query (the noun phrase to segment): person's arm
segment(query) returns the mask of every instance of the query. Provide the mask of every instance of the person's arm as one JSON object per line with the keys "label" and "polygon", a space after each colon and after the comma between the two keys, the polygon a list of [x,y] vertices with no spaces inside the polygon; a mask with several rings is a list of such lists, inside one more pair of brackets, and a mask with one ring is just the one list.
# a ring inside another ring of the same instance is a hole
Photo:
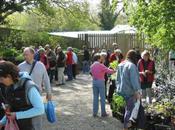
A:
{"label": "person's arm", "polygon": [[145,73],[148,74],[155,74],[155,65],[154,61],[149,61],[152,62],[152,68],[153,66],[152,70],[145,70]]}
{"label": "person's arm", "polygon": [[5,125],[7,120],[6,116],[4,116],[0,121],[0,125],[4,126]]}
{"label": "person's arm", "polygon": [[19,119],[23,119],[35,117],[40,115],[44,114],[44,106],[41,95],[39,94],[38,90],[34,87],[32,87],[28,92],[28,96],[29,100],[33,107],[30,109],[29,110],[16,112],[16,117],[17,121]]}
{"label": "person's arm", "polygon": [[116,84],[117,92],[119,90],[119,86],[121,82],[121,76],[120,78],[121,73],[119,67],[118,67],[117,71],[116,74],[117,72],[116,79]]}
{"label": "person's arm", "polygon": [[139,73],[139,75],[144,75],[142,76],[146,77],[146,72],[145,71],[141,71],[140,67],[141,69],[141,64],[142,64],[141,60],[139,60],[137,66]]}
{"label": "person's arm", "polygon": [[51,96],[52,94],[51,89],[50,80],[46,69],[42,63],[42,70],[44,71],[43,74],[42,81],[44,84],[45,90],[47,94],[46,97],[46,99],[51,100]]}
{"label": "person's arm", "polygon": [[130,76],[131,84],[132,86],[135,91],[140,91],[141,89],[141,87],[139,77],[139,73],[136,66],[135,65],[131,65],[130,68]]}
{"label": "person's arm", "polygon": [[101,64],[102,71],[106,72],[104,73],[112,74],[116,72],[115,70],[107,68],[104,64]]}

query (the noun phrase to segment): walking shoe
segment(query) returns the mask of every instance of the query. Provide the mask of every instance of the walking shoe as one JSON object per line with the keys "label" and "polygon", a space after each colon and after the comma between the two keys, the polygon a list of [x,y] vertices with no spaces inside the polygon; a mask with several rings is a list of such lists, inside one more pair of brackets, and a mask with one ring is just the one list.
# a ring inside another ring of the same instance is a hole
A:
{"label": "walking shoe", "polygon": [[97,114],[93,114],[93,117],[96,118],[99,116]]}
{"label": "walking shoe", "polygon": [[74,79],[68,79],[65,81],[72,81]]}
{"label": "walking shoe", "polygon": [[66,83],[62,83],[60,84],[56,84],[56,86],[66,85],[64,84]]}
{"label": "walking shoe", "polygon": [[106,113],[104,114],[102,114],[101,117],[108,117],[110,115]]}

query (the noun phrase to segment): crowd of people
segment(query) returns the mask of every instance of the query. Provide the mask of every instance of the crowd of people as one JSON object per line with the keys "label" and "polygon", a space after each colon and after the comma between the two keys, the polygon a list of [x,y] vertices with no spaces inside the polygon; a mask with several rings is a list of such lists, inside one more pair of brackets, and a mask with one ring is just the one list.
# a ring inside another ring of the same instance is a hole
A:
{"label": "crowd of people", "polygon": [[[56,47],[53,51],[49,45],[46,45],[44,48],[40,46],[39,48],[35,50],[36,52],[34,58],[36,61],[40,61],[44,64],[49,76],[50,82],[53,83],[55,79],[56,83],[57,86],[66,84],[65,83],[65,81],[70,81],[74,79],[76,79],[76,72],[78,60],[78,56],[77,55],[74,51],[72,47],[68,47],[66,52],[64,53],[60,45],[56,46]],[[64,75],[65,71],[67,75],[67,80],[65,80]]]}
{"label": "crowd of people", "polygon": [[[155,64],[153,60],[151,58],[149,51],[145,50],[141,53],[137,50],[129,50],[126,55],[127,56],[123,56],[122,51],[114,46],[114,50],[112,53],[108,53],[111,51],[107,51],[103,50],[99,51],[94,54],[94,61],[90,68],[90,70],[93,80],[92,84],[93,88],[93,116],[96,117],[98,116],[98,107],[99,97],[100,95],[101,109],[101,116],[103,117],[108,116],[108,113],[106,113],[105,106],[105,100],[107,99],[108,102],[111,103],[113,94],[115,92],[121,96],[123,97],[126,102],[125,114],[124,119],[124,130],[128,130],[128,128],[132,126],[132,123],[136,123],[136,119],[134,119],[130,118],[136,103],[137,102],[139,101],[140,106],[142,101],[147,101],[148,104],[152,102],[152,85],[154,80],[155,68]],[[143,129],[145,124],[144,123],[144,118],[139,115],[137,118],[142,118],[137,120],[140,120],[139,125],[140,128]],[[107,83],[109,83],[109,89],[106,89]],[[114,63],[115,61],[116,65],[112,66],[110,65]],[[142,108],[142,113],[144,117],[144,112]],[[106,91],[109,90],[108,92]]]}
{"label": "crowd of people", "polygon": [[[67,81],[71,81],[76,79],[76,73],[78,62],[78,57],[71,46],[67,48],[65,53],[59,44],[53,51],[49,45],[47,45],[44,47],[40,46],[40,47],[36,49],[29,47],[24,48],[23,52],[25,60],[17,66],[10,62],[1,60],[0,63],[0,89],[1,87],[0,97],[1,103],[8,104],[10,107],[10,112],[8,111],[0,110],[1,116],[0,126],[3,130],[3,127],[6,123],[8,119],[16,119],[20,130],[33,130],[33,128],[37,130],[42,130],[42,116],[44,113],[44,106],[41,97],[43,90],[46,92],[46,100],[52,100],[52,91],[51,84],[55,83],[54,80],[56,81],[56,86],[64,85]],[[134,108],[134,103],[142,98],[148,98],[148,103],[151,103],[152,99],[152,93],[151,89],[153,81],[154,81],[155,67],[154,61],[150,59],[150,53],[145,50],[140,55],[139,51],[131,50],[124,56],[122,52],[118,47],[116,43],[113,44],[113,51],[109,50],[95,48],[91,54],[86,46],[83,46],[82,73],[92,75],[93,101],[93,118],[98,116],[99,97],[100,95],[101,109],[101,116],[104,117],[108,116],[105,107],[106,100],[111,103],[113,94],[116,90],[126,101],[126,109],[124,123],[124,129],[127,130],[130,126],[130,118],[132,111]],[[116,63],[116,66],[112,66],[113,63]],[[67,75],[67,79],[65,79],[65,74]],[[110,84],[107,90],[108,83]]]}
{"label": "crowd of people", "polygon": [[[72,47],[68,47],[66,52],[64,53],[62,49],[58,44],[54,52],[48,44],[44,47],[40,46],[36,51],[33,47],[27,47],[23,48],[24,61],[17,66],[11,62],[2,60],[0,62],[0,103],[4,104],[4,108],[0,106],[0,129],[4,130],[4,127],[9,120],[16,120],[20,130],[42,130],[42,115],[45,113],[44,106],[42,99],[42,92],[45,91],[47,101],[52,100],[52,90],[51,85],[55,79],[57,86],[65,84],[65,81],[70,81],[76,78],[76,67],[78,62],[78,58],[76,54],[73,50]],[[65,80],[65,72],[67,75],[67,80]],[[66,67],[66,72],[64,71]]]}

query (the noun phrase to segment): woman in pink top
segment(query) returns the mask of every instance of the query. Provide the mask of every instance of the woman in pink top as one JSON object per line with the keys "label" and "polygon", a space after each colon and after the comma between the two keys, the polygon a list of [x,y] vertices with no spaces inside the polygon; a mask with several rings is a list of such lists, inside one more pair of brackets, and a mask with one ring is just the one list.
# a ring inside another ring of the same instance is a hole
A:
{"label": "woman in pink top", "polygon": [[104,117],[108,116],[105,109],[105,81],[104,77],[105,73],[109,73],[111,74],[115,72],[114,70],[110,69],[109,69],[103,64],[104,62],[104,58],[98,53],[96,54],[95,54],[94,58],[94,62],[91,66],[90,69],[91,75],[92,73],[93,83],[93,116],[96,117],[97,117],[98,112],[98,108],[99,96],[100,94],[101,101],[100,99],[101,103],[101,116]]}

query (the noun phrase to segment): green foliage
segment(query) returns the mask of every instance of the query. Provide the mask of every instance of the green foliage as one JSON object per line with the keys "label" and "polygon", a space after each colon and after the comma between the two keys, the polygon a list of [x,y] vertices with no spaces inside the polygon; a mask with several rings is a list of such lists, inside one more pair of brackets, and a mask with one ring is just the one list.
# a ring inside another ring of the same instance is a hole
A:
{"label": "green foliage", "polygon": [[173,114],[174,114],[175,110],[175,107],[173,101],[165,101],[167,102],[162,101],[160,102],[156,102],[151,104],[146,107],[146,112],[147,114],[156,115],[161,115],[163,119],[169,117]]}
{"label": "green foliage", "polygon": [[[18,12],[14,13],[6,18],[7,23],[5,27],[12,28],[12,30],[6,36],[2,36],[3,38],[0,37],[1,41],[0,40],[1,46],[3,46],[14,47],[18,49],[19,49],[24,46],[32,46],[30,45],[37,46],[42,45],[49,44],[53,47],[54,47],[58,44],[59,44],[64,48],[71,46],[78,48],[81,48],[80,42],[76,39],[66,38],[48,35],[48,32],[59,31],[67,31],[88,30],[92,30],[98,28],[96,24],[92,22],[90,17],[89,10],[89,5],[85,2],[80,2],[60,0],[61,1],[51,1],[53,2],[49,7],[48,3],[40,3],[40,6],[34,6],[30,11],[26,11],[21,13]],[[46,13],[42,12],[45,7]],[[55,4],[53,9],[51,5]],[[47,0],[50,1],[52,0]]]}
{"label": "green foliage", "polygon": [[104,30],[111,30],[113,28],[117,17],[116,16],[114,13],[115,8],[114,7],[116,6],[111,6],[110,1],[111,0],[102,0],[101,3],[101,12],[98,14],[100,19],[100,27]]}
{"label": "green foliage", "polygon": [[43,12],[51,14],[52,10],[51,12],[51,8],[48,2],[48,0],[1,0],[0,3],[0,24],[4,23],[6,18],[10,15],[17,11],[17,12],[21,12],[25,10],[25,9],[29,9],[32,8],[37,7]]}
{"label": "green foliage", "polygon": [[126,103],[123,97],[115,93],[113,95],[112,101],[112,105],[111,103],[112,107],[112,111],[115,112],[120,112],[121,108],[122,110],[126,105]]}
{"label": "green foliage", "polygon": [[124,0],[125,2],[125,7],[127,10],[129,17],[129,22],[137,28],[139,33],[144,33],[146,37],[147,42],[151,44],[160,48],[169,49],[173,47],[174,47],[175,35],[175,4],[174,0],[154,0],[148,1],[140,0],[136,3],[130,4],[132,3],[128,0]]}
{"label": "green foliage", "polygon": [[22,61],[20,62],[24,61],[24,58],[23,53],[18,53],[18,57],[17,55],[15,59],[17,60],[15,61]]}
{"label": "green foliage", "polygon": [[116,23],[117,18],[119,15],[122,9],[117,13],[116,10],[117,10],[118,0],[112,0],[112,3],[110,3],[110,0],[102,0],[101,3],[101,12],[99,12],[99,15],[98,13],[100,20],[100,27],[104,30],[111,30],[115,25],[115,21]]}
{"label": "green foliage", "polygon": [[109,67],[115,70],[116,70],[116,69],[118,65],[119,64],[117,60],[113,61],[113,62],[109,64]]}
{"label": "green foliage", "polygon": [[14,48],[7,48],[3,51],[2,52],[3,57],[16,57],[18,54],[17,50]]}
{"label": "green foliage", "polygon": [[73,48],[73,51],[77,54],[81,53],[79,52],[81,51],[77,48]]}

